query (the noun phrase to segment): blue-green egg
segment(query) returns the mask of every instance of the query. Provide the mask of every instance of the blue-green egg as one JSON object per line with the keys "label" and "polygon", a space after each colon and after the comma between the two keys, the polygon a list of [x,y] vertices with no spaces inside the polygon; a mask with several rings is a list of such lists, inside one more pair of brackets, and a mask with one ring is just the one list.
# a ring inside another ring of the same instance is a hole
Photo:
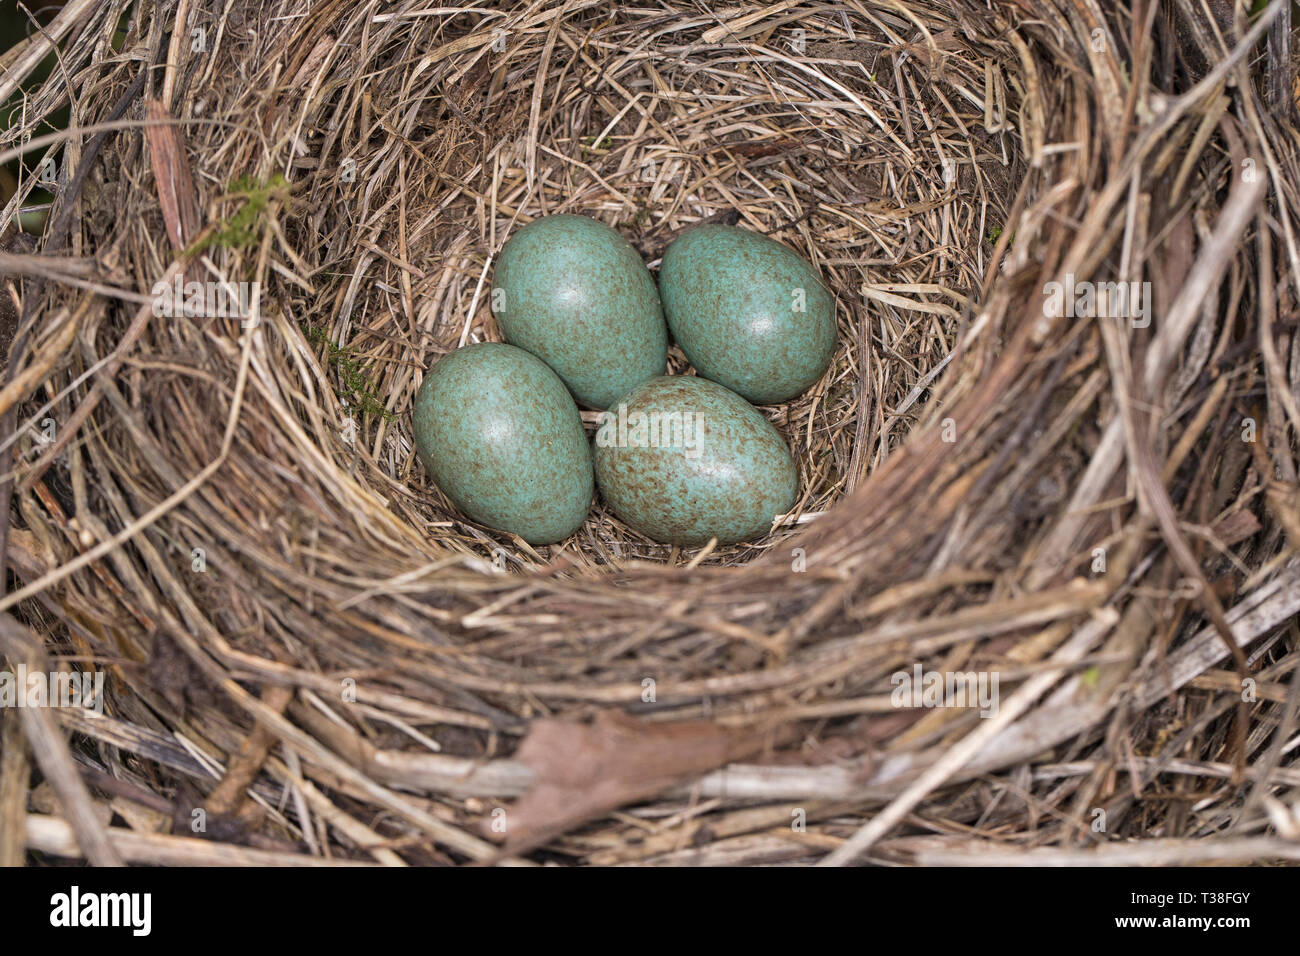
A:
{"label": "blue-green egg", "polygon": [[692,376],[661,376],[632,390],[601,416],[595,440],[594,459],[597,485],[608,508],[628,525],[658,542],[697,546],[716,536],[721,545],[760,537],[770,530],[775,516],[789,512],[798,497],[798,472],[786,443],[774,427],[746,400],[716,383]]}
{"label": "blue-green egg", "polygon": [[552,543],[570,536],[582,522],[593,498],[593,473],[590,448],[576,404],[560,378],[536,356],[508,344],[484,343],[471,345],[446,354],[426,373],[414,403],[414,438],[419,455],[434,482],[462,513],[491,528],[515,534],[532,544]]}
{"label": "blue-green egg", "polygon": [[541,358],[558,374],[579,402],[600,409],[638,385],[665,371],[668,334],[654,281],[637,251],[615,230],[589,217],[563,214],[538,218],[511,236],[502,249],[495,266],[491,305],[506,340]]}
{"label": "blue-green egg", "polygon": [[774,404],[798,398],[821,378],[832,360],[836,343],[835,299],[808,261],[777,241],[737,227],[710,224],[689,228],[666,248],[659,272],[659,287],[666,318],[674,338],[700,376],[723,385],[756,404]]}

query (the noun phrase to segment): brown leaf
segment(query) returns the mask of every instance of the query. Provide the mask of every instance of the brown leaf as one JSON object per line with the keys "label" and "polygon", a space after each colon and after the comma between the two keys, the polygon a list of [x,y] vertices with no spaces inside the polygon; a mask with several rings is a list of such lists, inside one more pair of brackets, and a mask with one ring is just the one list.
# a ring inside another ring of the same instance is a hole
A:
{"label": "brown leaf", "polygon": [[1256,516],[1251,512],[1243,509],[1229,514],[1216,523],[1211,529],[1213,533],[1225,547],[1231,547],[1251,537],[1261,529],[1261,525]]}
{"label": "brown leaf", "polygon": [[159,100],[147,100],[145,106],[145,117],[155,125],[145,126],[145,136],[155,177],[155,184],[169,238],[175,249],[182,249],[198,234],[200,219],[199,199],[193,184],[184,143],[167,109]]}
{"label": "brown leaf", "polygon": [[534,783],[509,814],[505,854],[513,855],[534,847],[584,821],[624,805],[645,800],[685,780],[703,774],[760,749],[766,741],[763,733],[750,729],[735,731],[704,722],[665,724],[646,722],[617,711],[599,711],[590,725],[551,719],[535,720],[516,757],[535,772]]}

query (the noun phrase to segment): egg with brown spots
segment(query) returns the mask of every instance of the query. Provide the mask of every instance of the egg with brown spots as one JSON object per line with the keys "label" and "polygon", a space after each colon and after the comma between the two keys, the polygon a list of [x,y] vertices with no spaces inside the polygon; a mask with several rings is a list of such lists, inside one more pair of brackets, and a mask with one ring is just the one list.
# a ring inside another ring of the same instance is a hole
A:
{"label": "egg with brown spots", "polygon": [[532,544],[552,543],[568,537],[580,526],[590,505],[594,492],[590,448],[578,409],[561,380],[546,364],[526,351],[505,343],[478,343],[442,356],[426,374],[414,404],[413,430],[419,456],[436,484],[461,512],[490,528],[515,534]]}
{"label": "egg with brown spots", "polygon": [[777,404],[795,399],[817,383],[831,363],[836,344],[835,298],[806,259],[771,238],[733,226],[710,224],[689,228],[667,247],[659,271],[659,288],[667,321],[674,338],[700,376],[723,385],[756,404]]}
{"label": "egg with brown spots", "polygon": [[789,512],[798,498],[797,468],[783,437],[754,407],[733,392],[713,382],[694,376],[661,376],[632,390],[601,416],[595,440],[594,463],[597,486],[608,508],[628,525],[655,541],[689,546],[703,544],[713,537],[724,545],[761,537],[771,529],[775,517]]}
{"label": "egg with brown spots", "polygon": [[505,244],[495,266],[491,306],[507,341],[543,359],[559,376],[579,402],[601,410],[630,389],[664,372],[667,353],[667,330],[655,283],[637,251],[614,229],[589,217],[561,214],[539,218],[519,229]]}

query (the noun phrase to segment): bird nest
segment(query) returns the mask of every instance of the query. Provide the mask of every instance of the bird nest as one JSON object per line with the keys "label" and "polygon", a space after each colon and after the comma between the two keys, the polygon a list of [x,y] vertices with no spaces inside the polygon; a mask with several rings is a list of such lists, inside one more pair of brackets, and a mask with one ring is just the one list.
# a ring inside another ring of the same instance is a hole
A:
{"label": "bird nest", "polygon": [[[105,674],[94,706],[4,711],[0,862],[68,855],[101,862],[514,863],[1180,862],[1300,859],[1296,756],[1300,511],[1298,490],[1297,169],[1284,3],[1235,20],[1227,4],[1143,3],[1134,14],[1086,0],[739,4],[721,11],[673,0],[639,9],[579,0],[453,11],[410,2],[108,2],[70,7],[8,58],[12,76],[58,40],[61,64],[27,99],[4,147],[30,170],[5,215],[25,204],[44,148],[58,173],[48,224],[34,249],[10,234],[3,254],[10,356],[0,409],[8,415],[3,650],[10,667]],[[597,503],[574,537],[546,548],[468,522],[428,480],[413,449],[410,410],[425,369],[450,349],[502,338],[489,307],[493,259],[506,238],[535,216],[579,212],[615,226],[655,268],[667,242],[697,221],[729,222],[780,240],[811,261],[838,298],[839,350],[821,382],[794,403],[761,409],[788,441],[801,473],[798,506],[759,541],[683,550],[645,540]],[[48,125],[71,102],[71,129]]]}

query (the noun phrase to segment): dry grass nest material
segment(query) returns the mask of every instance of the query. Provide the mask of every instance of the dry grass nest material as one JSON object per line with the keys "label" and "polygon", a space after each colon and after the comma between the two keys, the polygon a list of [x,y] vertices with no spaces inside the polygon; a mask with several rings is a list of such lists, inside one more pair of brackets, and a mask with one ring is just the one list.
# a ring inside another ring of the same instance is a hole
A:
{"label": "dry grass nest material", "polygon": [[[9,415],[3,643],[8,662],[106,671],[105,716],[60,709],[3,713],[0,862],[46,853],[105,862],[900,862],[1190,862],[1300,859],[1297,744],[1300,572],[1297,136],[1291,121],[1288,12],[1277,2],[1255,20],[1207,19],[1182,2],[1108,11],[1091,0],[808,3],[618,7],[586,0],[451,12],[415,2],[73,2],[49,29],[61,63],[5,137],[9,149],[70,103],[74,132],[49,134],[64,177],[37,252],[3,254],[14,346],[0,408]],[[800,401],[763,410],[795,450],[803,492],[796,511],[765,540],[683,553],[642,539],[599,507],[571,541],[539,549],[464,521],[427,480],[413,450],[408,412],[425,368],[448,349],[501,336],[488,307],[492,257],[514,228],[556,211],[589,214],[622,230],[653,266],[677,231],[710,217],[773,236],[808,256],[839,298],[840,347],[831,371]],[[915,668],[999,677],[997,709],[895,707],[895,677]],[[1049,282],[1148,282],[1150,321],[1045,313]],[[252,319],[153,316],[155,283],[259,283]],[[39,35],[7,60],[20,68],[48,42]]]}

